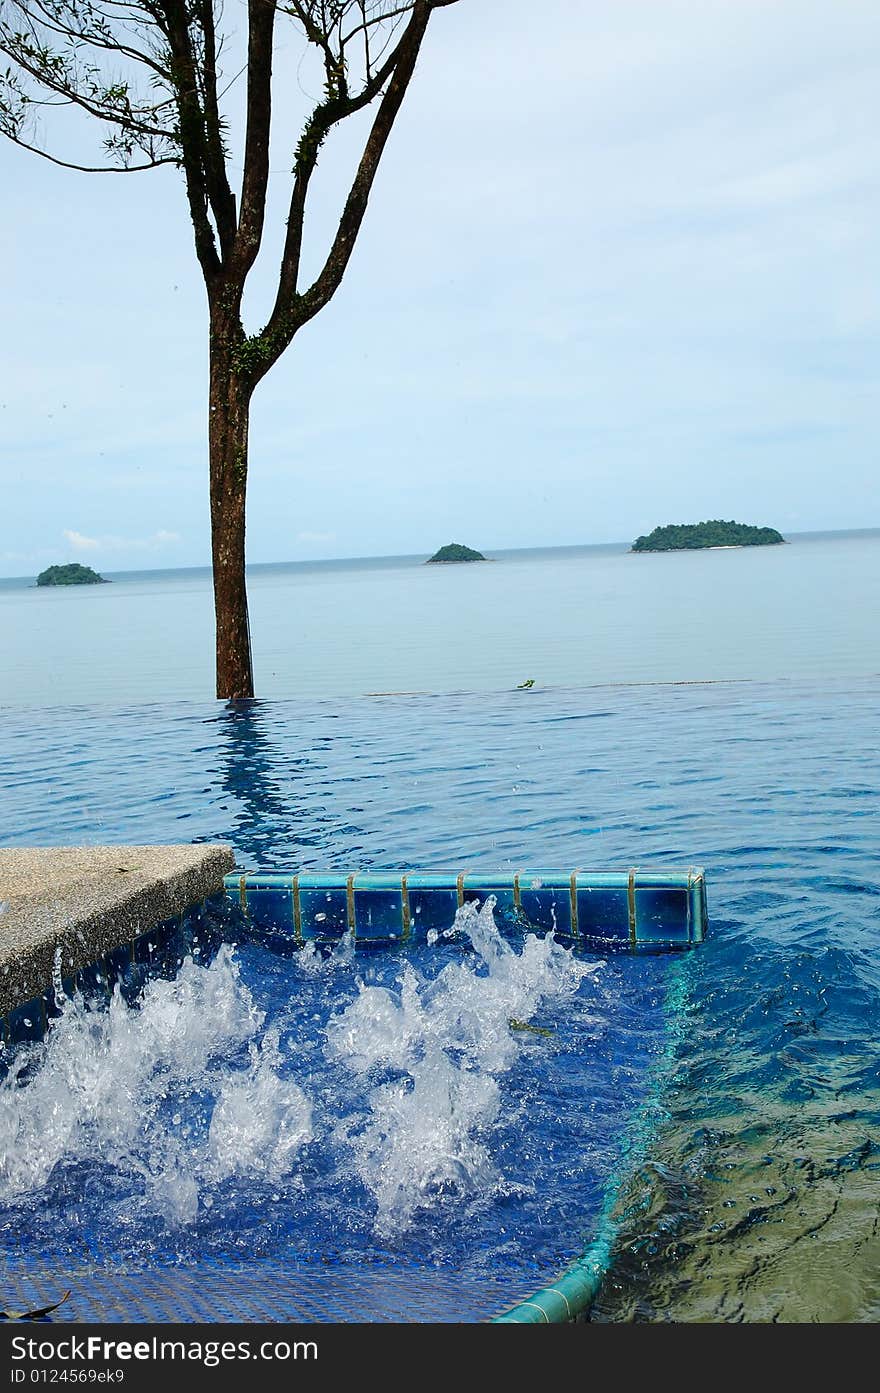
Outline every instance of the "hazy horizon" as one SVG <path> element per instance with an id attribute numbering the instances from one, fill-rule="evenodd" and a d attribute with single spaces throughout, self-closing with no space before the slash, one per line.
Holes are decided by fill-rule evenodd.
<path id="1" fill-rule="evenodd" d="M 434 554 L 423 550 L 400 552 L 371 552 L 348 555 L 277 559 L 266 561 L 247 561 L 246 571 L 294 566 L 299 567 L 330 566 L 349 563 L 420 560 Z M 478 549 L 495 556 L 564 551 L 630 549 L 635 538 L 623 540 L 506 547 L 487 547 Z M 122 577 L 195 571 L 212 572 L 211 562 L 173 566 L 131 567 L 114 569 L 91 567 L 102 575 Z M 785 540 L 834 537 L 880 535 L 880 527 L 863 526 L 850 528 L 812 529 L 784 534 Z M 0 582 L 36 579 L 38 571 L 0 576 Z M 71 564 L 75 557 L 49 564 L 60 565 Z"/>

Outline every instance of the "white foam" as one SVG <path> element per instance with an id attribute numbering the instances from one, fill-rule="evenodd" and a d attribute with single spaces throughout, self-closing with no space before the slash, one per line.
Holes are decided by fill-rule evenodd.
<path id="1" fill-rule="evenodd" d="M 57 1167 L 97 1161 L 127 1181 L 129 1198 L 107 1206 L 121 1224 L 136 1222 L 139 1214 L 161 1215 L 170 1226 L 191 1225 L 213 1202 L 212 1189 L 230 1177 L 285 1185 L 288 1191 L 302 1184 L 295 1175 L 305 1146 L 322 1147 L 330 1186 L 348 1188 L 357 1176 L 375 1199 L 378 1232 L 402 1233 L 420 1210 L 435 1208 L 448 1196 L 469 1200 L 506 1190 L 493 1153 L 493 1136 L 500 1123 L 500 1079 L 533 1036 L 510 1029 L 576 992 L 583 978 L 602 966 L 581 961 L 552 938 L 526 937 L 518 951 L 497 931 L 491 898 L 482 908 L 462 906 L 451 932 L 472 948 L 431 978 L 405 959 L 394 988 L 363 981 L 371 973 L 347 936 L 328 957 L 306 946 L 290 965 L 314 983 L 309 989 L 338 1008 L 320 1036 L 320 1016 L 313 1013 L 298 1044 L 285 1032 L 286 1050 L 297 1049 L 299 1064 L 316 1049 L 352 1077 L 349 1115 L 338 1120 L 338 1097 L 327 1098 L 327 1080 L 305 1071 L 322 1100 L 321 1123 L 306 1092 L 290 1079 L 278 1025 L 269 1026 L 243 981 L 233 947 L 224 945 L 207 968 L 187 958 L 174 981 L 151 979 L 133 1006 L 116 990 L 107 1010 L 90 1010 L 79 995 L 67 1001 L 43 1041 L 21 1049 L 0 1086 L 0 1203 L 26 1203 L 51 1184 Z"/>
<path id="2" fill-rule="evenodd" d="M 106 1011 L 90 1011 L 80 997 L 69 1000 L 42 1042 L 19 1053 L 0 1089 L 0 1201 L 23 1198 L 47 1186 L 58 1163 L 96 1158 L 134 1179 L 142 1204 L 175 1224 L 193 1222 L 206 1189 L 224 1176 L 251 1172 L 274 1175 L 292 1166 L 295 1150 L 310 1137 L 310 1108 L 299 1088 L 278 1078 L 280 1055 L 276 1033 L 269 1031 L 260 1047 L 255 1040 L 265 1018 L 240 978 L 232 948 L 224 944 L 208 968 L 185 959 L 175 980 L 152 980 L 146 986 L 138 1008 L 129 1007 L 117 989 Z M 215 1058 L 249 1042 L 249 1068 L 214 1067 Z M 211 1122 L 200 1124 L 207 1094 Z"/>
<path id="3" fill-rule="evenodd" d="M 326 1051 L 361 1077 L 376 1069 L 397 1071 L 401 1077 L 380 1083 L 369 1093 L 370 1120 L 344 1131 L 353 1153 L 356 1171 L 377 1201 L 377 1229 L 395 1233 L 409 1224 L 418 1209 L 435 1203 L 438 1195 L 453 1193 L 463 1198 L 490 1191 L 499 1179 L 488 1142 L 500 1108 L 498 1076 L 510 1068 L 522 1044 L 522 1036 L 511 1029 L 511 1022 L 528 1023 L 542 1003 L 557 1002 L 576 992 L 583 978 L 598 971 L 601 965 L 583 963 L 553 939 L 528 935 L 519 954 L 500 934 L 494 920 L 492 897 L 480 908 L 470 903 L 460 908 L 452 931 L 468 938 L 476 955 L 445 966 L 435 980 L 421 980 L 411 964 L 404 965 L 398 991 L 360 984 L 356 999 L 328 1022 Z"/>

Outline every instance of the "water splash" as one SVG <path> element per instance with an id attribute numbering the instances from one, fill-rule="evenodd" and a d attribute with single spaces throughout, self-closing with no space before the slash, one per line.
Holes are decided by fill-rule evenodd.
<path id="1" fill-rule="evenodd" d="M 240 978 L 232 948 L 225 944 L 207 969 L 185 959 L 175 980 L 149 981 L 137 1009 L 128 1005 L 117 987 L 107 1010 L 90 1010 L 79 996 L 67 1000 L 44 1040 L 18 1053 L 0 1089 L 0 1202 L 18 1201 L 43 1189 L 61 1166 L 94 1159 L 133 1182 L 133 1202 L 174 1225 L 192 1223 L 198 1212 L 200 1194 L 219 1179 L 251 1168 L 273 1174 L 291 1165 L 296 1149 L 310 1137 L 310 1109 L 302 1091 L 277 1077 L 279 1059 L 277 1032 L 268 1031 L 261 1044 L 256 1039 L 265 1018 Z M 247 1046 L 247 1066 L 230 1068 L 214 1061 Z"/>
<path id="2" fill-rule="evenodd" d="M 56 1000 L 60 1000 L 64 994 L 64 990 L 62 978 L 62 965 L 63 957 L 61 944 L 55 947 L 53 957 L 51 981 Z"/>
<path id="3" fill-rule="evenodd" d="M 527 936 L 519 953 L 503 938 L 494 921 L 494 897 L 481 906 L 466 904 L 459 909 L 451 933 L 467 940 L 474 951 L 461 961 L 448 963 L 432 981 L 421 977 L 409 962 L 404 966 L 397 990 L 358 983 L 358 997 L 328 1022 L 326 1054 L 368 1081 L 378 1079 L 368 1097 L 370 1115 L 341 1129 L 354 1154 L 356 1172 L 377 1201 L 376 1230 L 387 1235 L 405 1230 L 418 1210 L 435 1206 L 447 1196 L 458 1202 L 490 1195 L 502 1180 L 492 1156 L 491 1134 L 499 1116 L 499 1076 L 510 1069 L 523 1044 L 510 1024 L 528 1022 L 544 1002 L 557 1004 L 577 991 L 582 980 L 598 972 L 602 964 L 586 963 L 548 937 Z"/>
<path id="4" fill-rule="evenodd" d="M 0 1214 L 34 1214 L 35 1242 L 56 1228 L 74 1242 L 82 1214 L 136 1253 L 160 1241 L 157 1221 L 179 1252 L 248 1232 L 247 1243 L 321 1244 L 341 1232 L 383 1245 L 408 1235 L 416 1219 L 460 1229 L 463 1209 L 524 1192 L 532 1180 L 507 1174 L 502 1136 L 516 1130 L 515 1108 L 504 1082 L 520 1054 L 558 1047 L 554 1031 L 530 1035 L 521 1028 L 538 1014 L 538 1025 L 601 969 L 547 938 L 528 936 L 514 948 L 495 926 L 491 899 L 481 908 L 465 905 L 438 947 L 400 956 L 356 954 L 353 942 L 344 938 L 329 955 L 307 946 L 290 961 L 265 953 L 248 987 L 233 946 L 222 945 L 209 967 L 187 958 L 173 981 L 151 980 L 133 1005 L 117 989 L 107 1009 L 93 1010 L 78 995 L 68 1000 L 43 1041 L 20 1048 L 0 1089 Z M 271 1023 L 253 994 L 276 992 Z M 274 1217 L 260 1220 L 262 1204 Z"/>

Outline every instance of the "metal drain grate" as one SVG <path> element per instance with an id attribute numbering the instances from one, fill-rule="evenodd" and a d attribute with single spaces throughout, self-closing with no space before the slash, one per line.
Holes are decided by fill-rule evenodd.
<path id="1" fill-rule="evenodd" d="M 292 1265 L 228 1267 L 219 1264 L 194 1268 L 131 1271 L 103 1270 L 4 1271 L 0 1292 L 0 1304 L 9 1309 L 32 1309 L 55 1302 L 69 1288 L 71 1294 L 54 1316 L 54 1320 L 105 1323 L 301 1322 L 476 1323 L 490 1320 L 529 1296 L 541 1282 L 541 1274 L 478 1277 L 444 1270 L 393 1270 L 376 1267 Z"/>

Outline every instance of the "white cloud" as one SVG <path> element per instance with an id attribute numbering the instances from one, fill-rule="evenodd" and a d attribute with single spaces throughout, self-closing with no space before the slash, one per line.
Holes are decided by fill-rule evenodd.
<path id="1" fill-rule="evenodd" d="M 127 538 L 110 535 L 99 538 L 91 538 L 70 529 L 65 529 L 63 534 L 73 549 L 81 551 L 101 551 L 105 552 L 135 550 L 156 550 L 167 545 L 178 543 L 182 540 L 180 534 L 162 528 L 146 538 Z"/>
<path id="2" fill-rule="evenodd" d="M 69 529 L 65 529 L 63 534 L 70 544 L 73 549 L 79 551 L 88 551 L 100 549 L 102 544 L 97 540 L 86 536 L 74 530 Z"/>
<path id="3" fill-rule="evenodd" d="M 296 534 L 295 540 L 302 543 L 315 544 L 330 542 L 335 540 L 336 534 L 332 532 L 301 531 Z"/>

